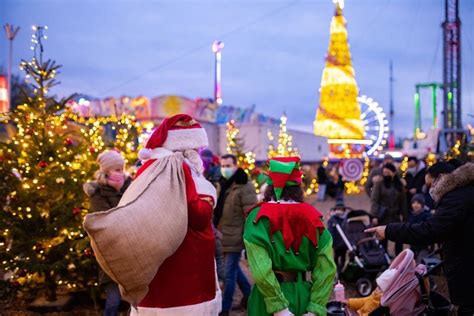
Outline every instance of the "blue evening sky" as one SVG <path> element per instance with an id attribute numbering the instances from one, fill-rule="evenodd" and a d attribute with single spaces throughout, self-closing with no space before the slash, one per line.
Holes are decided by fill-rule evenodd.
<path id="1" fill-rule="evenodd" d="M 31 24 L 48 25 L 46 48 L 47 56 L 57 60 L 63 67 L 60 79 L 62 83 L 55 91 L 60 95 L 78 92 L 99 97 L 142 94 L 150 97 L 166 94 L 177 94 L 190 97 L 211 97 L 213 93 L 213 55 L 210 47 L 213 40 L 218 39 L 226 42 L 223 54 L 223 103 L 246 107 L 255 103 L 259 112 L 277 117 L 284 111 L 288 114 L 290 127 L 311 130 L 318 101 L 318 93 L 329 37 L 329 24 L 335 8 L 331 0 L 134 0 L 0 0 L 0 24 L 11 23 L 22 26 L 14 47 L 14 62 L 31 57 L 30 44 Z M 383 105 L 388 113 L 388 60 L 393 59 L 395 79 L 395 131 L 398 137 L 412 133 L 414 118 L 413 94 L 415 82 L 441 81 L 442 59 L 442 31 L 440 25 L 444 18 L 444 0 L 346 0 L 344 13 L 347 20 L 352 57 L 361 94 L 367 94 Z M 461 0 L 463 74 L 463 107 L 465 124 L 474 121 L 467 113 L 474 114 L 474 0 Z M 428 90 L 422 94 L 424 128 L 430 125 L 430 95 Z M 0 38 L 0 65 L 6 65 L 7 42 L 3 34 Z M 438 102 L 442 106 L 441 94 Z"/>

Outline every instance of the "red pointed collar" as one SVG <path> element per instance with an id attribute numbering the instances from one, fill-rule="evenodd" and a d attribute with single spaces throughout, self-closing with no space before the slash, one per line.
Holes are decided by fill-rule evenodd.
<path id="1" fill-rule="evenodd" d="M 291 248 L 298 253 L 303 237 L 307 237 L 316 248 L 318 244 L 318 236 L 317 229 L 320 235 L 324 229 L 324 225 L 321 220 L 322 216 L 320 212 L 310 205 L 305 203 L 262 203 L 258 214 L 254 221 L 255 225 L 262 217 L 268 218 L 270 225 L 270 238 L 273 239 L 273 234 L 279 230 L 282 234 L 284 243 L 287 250 Z"/>

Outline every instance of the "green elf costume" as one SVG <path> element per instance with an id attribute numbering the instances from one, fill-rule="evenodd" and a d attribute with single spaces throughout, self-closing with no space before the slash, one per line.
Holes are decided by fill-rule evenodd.
<path id="1" fill-rule="evenodd" d="M 281 199 L 284 188 L 291 186 L 301 186 L 302 176 L 299 157 L 276 157 L 269 160 L 268 184 L 274 188 L 275 200 L 264 202 L 251 209 L 247 216 L 244 234 L 244 241 L 251 273 L 256 285 L 252 290 L 248 305 L 248 316 L 255 316 L 276 315 L 280 316 L 295 315 L 316 315 L 321 316 L 327 314 L 326 305 L 332 290 L 336 267 L 333 258 L 331 235 L 325 228 L 321 220 L 322 216 L 316 209 L 307 203 L 290 200 Z"/>

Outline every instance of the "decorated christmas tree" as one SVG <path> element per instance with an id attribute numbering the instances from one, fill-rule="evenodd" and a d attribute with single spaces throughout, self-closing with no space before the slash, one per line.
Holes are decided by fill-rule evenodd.
<path id="1" fill-rule="evenodd" d="M 21 68 L 25 73 L 31 87 L 32 91 L 12 112 L 2 115 L 0 119 L 3 123 L 12 125 L 15 129 L 15 135 L 0 145 L 0 194 L 1 198 L 0 221 L 0 267 L 11 283 L 24 293 L 29 291 L 33 295 L 39 290 L 45 290 L 47 299 L 53 302 L 56 298 L 56 291 L 58 287 L 71 290 L 96 286 L 96 263 L 82 227 L 83 215 L 87 212 L 84 206 L 85 197 L 82 187 L 83 183 L 93 175 L 96 151 L 92 150 L 87 137 L 89 130 L 78 123 L 70 120 L 71 113 L 65 107 L 70 98 L 59 99 L 51 94 L 51 90 L 57 83 L 56 78 L 60 66 L 50 59 L 44 61 L 43 54 L 44 27 L 34 27 L 33 44 L 34 56 L 31 61 L 21 61 Z"/>
<path id="2" fill-rule="evenodd" d="M 278 139 L 278 143 L 276 147 L 271 142 L 268 149 L 268 158 L 277 157 L 275 156 L 284 157 L 299 156 L 297 148 L 293 147 L 292 140 L 292 136 L 288 133 L 287 128 L 287 117 L 284 113 L 280 119 L 280 125 Z M 270 131 L 268 135 L 270 141 L 273 141 L 273 136 Z"/>
<path id="3" fill-rule="evenodd" d="M 343 0 L 333 0 L 336 6 L 335 13 L 330 26 L 330 38 L 326 61 L 321 81 L 319 106 L 314 124 L 314 130 L 315 134 L 327 137 L 331 140 L 335 139 L 340 140 L 362 140 L 364 137 L 364 128 L 363 123 L 360 118 L 361 112 L 357 99 L 359 91 L 355 77 L 355 73 L 352 64 L 345 19 L 343 15 Z"/>
<path id="4" fill-rule="evenodd" d="M 245 151 L 243 141 L 239 137 L 240 130 L 236 125 L 235 121 L 232 120 L 227 123 L 227 127 L 226 134 L 227 144 L 226 149 L 227 153 L 235 155 L 237 159 L 237 163 L 239 167 L 245 170 L 247 174 L 252 175 L 252 172 L 255 168 L 255 154 L 251 151 Z"/>

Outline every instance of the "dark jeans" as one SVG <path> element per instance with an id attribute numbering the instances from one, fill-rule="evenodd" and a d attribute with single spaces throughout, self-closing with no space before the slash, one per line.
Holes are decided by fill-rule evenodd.
<path id="1" fill-rule="evenodd" d="M 458 308 L 457 315 L 460 316 L 473 316 L 474 314 L 474 305 L 469 305 L 471 306 L 459 306 Z"/>
<path id="2" fill-rule="evenodd" d="M 219 281 L 224 281 L 225 276 L 224 263 L 224 258 L 222 250 L 222 240 L 217 236 L 216 231 L 217 230 L 213 230 L 216 232 L 214 233 L 215 239 L 215 252 L 216 266 L 218 278 Z"/>
<path id="3" fill-rule="evenodd" d="M 117 284 L 113 282 L 108 282 L 105 286 L 106 300 L 105 307 L 103 315 L 106 316 L 114 316 L 118 315 L 118 311 L 120 306 L 121 298 L 119 288 Z"/>
<path id="4" fill-rule="evenodd" d="M 242 271 L 239 265 L 241 254 L 240 252 L 228 252 L 224 253 L 225 273 L 224 291 L 223 295 L 222 306 L 222 311 L 229 311 L 231 310 L 235 288 L 236 283 L 237 283 L 245 298 L 249 298 L 251 287 L 246 277 Z"/>

